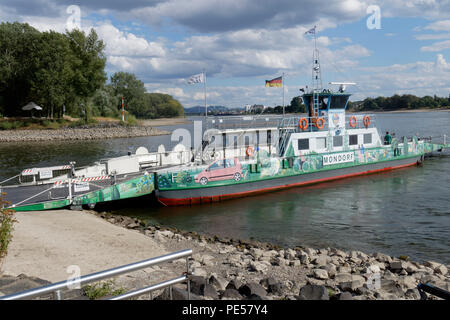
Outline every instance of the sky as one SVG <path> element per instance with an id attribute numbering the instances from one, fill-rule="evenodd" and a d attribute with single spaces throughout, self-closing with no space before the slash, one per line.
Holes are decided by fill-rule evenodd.
<path id="1" fill-rule="evenodd" d="M 248 104 L 281 105 L 283 101 L 283 88 L 265 88 L 265 81 L 284 75 L 285 105 L 301 93 L 299 89 L 311 85 L 314 38 L 305 32 L 316 26 L 317 45 L 319 50 L 323 84 L 325 88 L 334 88 L 329 82 L 355 82 L 357 85 L 347 87 L 354 101 L 370 97 L 404 94 L 449 96 L 450 92 L 450 0 L 232 0 L 42 0 L 0 0 L 0 22 L 25 22 L 41 31 L 53 30 L 62 32 L 76 27 L 88 32 L 93 27 L 106 45 L 107 66 L 106 71 L 109 76 L 118 71 L 132 72 L 144 82 L 147 91 L 171 94 L 186 107 L 204 105 L 204 84 L 187 84 L 188 77 L 206 71 L 207 105 L 223 105 L 229 107 L 243 107 Z"/>

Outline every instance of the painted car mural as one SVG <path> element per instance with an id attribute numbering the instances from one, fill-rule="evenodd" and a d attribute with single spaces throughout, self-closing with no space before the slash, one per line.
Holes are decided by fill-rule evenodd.
<path id="1" fill-rule="evenodd" d="M 228 180 L 233 179 L 236 181 L 240 181 L 243 175 L 241 165 L 238 158 L 233 158 L 229 159 L 223 159 L 215 161 L 204 170 L 198 174 L 195 178 L 195 182 L 205 185 L 210 181 Z"/>
<path id="2" fill-rule="evenodd" d="M 292 144 L 289 145 L 287 152 L 288 156 L 282 159 L 273 157 L 266 151 L 258 150 L 250 160 L 241 162 L 236 158 L 227 161 L 234 161 L 235 166 L 224 164 L 224 160 L 217 160 L 205 169 L 188 169 L 175 172 L 166 171 L 158 173 L 156 177 L 159 189 L 163 190 L 201 188 L 205 186 L 223 186 L 232 184 L 252 182 L 275 178 L 284 177 L 326 170 L 349 167 L 359 165 L 412 157 L 416 155 L 438 150 L 438 146 L 420 141 L 415 137 L 410 141 L 404 140 L 400 142 L 393 138 L 392 145 L 366 148 L 362 145 L 357 149 L 319 154 L 312 152 L 295 156 L 293 150 Z M 353 161 L 323 166 L 323 156 L 342 152 L 346 153 L 353 152 Z"/>

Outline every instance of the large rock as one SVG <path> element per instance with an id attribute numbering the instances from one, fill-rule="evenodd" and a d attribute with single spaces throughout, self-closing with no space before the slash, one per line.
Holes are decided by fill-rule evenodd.
<path id="1" fill-rule="evenodd" d="M 285 249 L 285 254 L 284 258 L 290 260 L 292 260 L 296 258 L 297 252 L 295 250 L 291 249 L 287 249 L 286 251 Z"/>
<path id="2" fill-rule="evenodd" d="M 317 279 L 325 280 L 329 278 L 328 273 L 326 270 L 322 269 L 313 269 L 312 272 L 313 272 L 313 276 Z"/>
<path id="3" fill-rule="evenodd" d="M 309 256 L 313 256 L 317 254 L 317 250 L 310 248 L 304 248 L 303 251 L 305 251 Z"/>
<path id="4" fill-rule="evenodd" d="M 353 276 L 349 273 L 339 273 L 337 274 L 336 274 L 334 279 L 336 283 L 341 284 L 339 283 L 349 282 L 353 280 L 352 277 Z"/>
<path id="5" fill-rule="evenodd" d="M 255 258 L 253 259 L 257 260 L 263 255 L 264 251 L 262 249 L 256 248 L 252 248 L 250 250 L 250 254 Z"/>
<path id="6" fill-rule="evenodd" d="M 233 289 L 229 288 L 224 291 L 222 295 L 222 299 L 242 299 L 242 297 L 238 290 Z"/>
<path id="7" fill-rule="evenodd" d="M 352 275 L 352 279 L 351 281 L 343 282 L 339 283 L 339 287 L 340 287 L 342 291 L 355 291 L 359 288 L 360 288 L 364 285 L 366 281 L 364 277 L 357 275 Z"/>
<path id="8" fill-rule="evenodd" d="M 266 292 L 276 295 L 283 295 L 282 288 L 283 287 L 281 283 L 275 279 L 271 277 L 260 280 L 260 284 L 268 291 Z"/>
<path id="9" fill-rule="evenodd" d="M 339 257 L 344 258 L 346 258 L 348 256 L 347 253 L 341 250 L 337 249 L 333 248 L 335 249 L 331 249 L 332 254 Z"/>
<path id="10" fill-rule="evenodd" d="M 237 290 L 241 287 L 243 283 L 239 280 L 238 279 L 234 279 L 230 281 L 226 287 L 226 289 L 232 289 Z"/>
<path id="11" fill-rule="evenodd" d="M 337 300 L 353 300 L 353 297 L 351 293 L 347 292 L 343 292 L 338 295 Z"/>
<path id="12" fill-rule="evenodd" d="M 248 266 L 250 270 L 250 271 L 254 271 L 264 273 L 266 270 L 267 272 L 268 267 L 267 265 L 261 262 L 255 261 L 251 261 Z"/>
<path id="13" fill-rule="evenodd" d="M 298 256 L 300 261 L 300 262 L 305 265 L 309 264 L 310 263 L 310 259 L 307 253 L 302 253 Z"/>
<path id="14" fill-rule="evenodd" d="M 323 269 L 327 271 L 328 275 L 330 278 L 334 278 L 337 273 L 337 269 L 335 265 L 331 263 L 330 263 L 326 265 Z"/>
<path id="15" fill-rule="evenodd" d="M 421 296 L 419 290 L 416 288 L 412 289 L 408 289 L 405 294 L 406 298 L 416 300 L 420 300 L 421 298 Z"/>
<path id="16" fill-rule="evenodd" d="M 305 285 L 300 289 L 299 294 L 299 300 L 329 300 L 329 295 L 328 291 L 324 286 L 318 285 Z"/>
<path id="17" fill-rule="evenodd" d="M 239 293 L 243 295 L 248 297 L 254 294 L 262 297 L 267 295 L 267 293 L 265 289 L 259 284 L 254 282 L 250 282 L 250 283 L 245 284 L 238 289 Z"/>
<path id="18" fill-rule="evenodd" d="M 219 296 L 216 289 L 212 285 L 208 284 L 206 284 L 203 288 L 202 292 L 203 296 L 211 298 L 216 300 L 219 299 Z"/>
<path id="19" fill-rule="evenodd" d="M 381 288 L 381 290 L 387 293 L 393 294 L 394 296 L 399 297 L 403 296 L 403 291 L 401 288 L 399 284 L 397 284 L 395 280 L 387 280 L 382 278 L 380 282 Z"/>
<path id="20" fill-rule="evenodd" d="M 399 272 L 407 268 L 407 263 L 404 261 L 394 261 L 390 262 L 390 269 L 395 272 Z"/>
<path id="21" fill-rule="evenodd" d="M 221 290 L 221 291 L 225 290 L 228 284 L 228 281 L 225 279 L 213 273 L 208 280 L 208 283 L 214 286 L 217 290 Z"/>
<path id="22" fill-rule="evenodd" d="M 441 265 L 437 266 L 439 267 L 434 268 L 434 272 L 437 274 L 443 275 L 447 275 L 448 271 L 447 267 L 441 264 Z"/>
<path id="23" fill-rule="evenodd" d="M 329 256 L 325 255 L 320 255 L 318 256 L 317 256 L 312 259 L 312 263 L 320 267 L 320 266 L 324 266 L 331 262 L 331 258 Z"/>
<path id="24" fill-rule="evenodd" d="M 390 263 L 392 260 L 393 259 L 389 256 L 381 253 L 375 253 L 374 255 L 373 253 L 373 257 L 378 260 L 377 261 L 386 263 Z"/>
<path id="25" fill-rule="evenodd" d="M 410 276 L 402 276 L 404 277 L 399 277 L 398 282 L 403 288 L 410 289 L 416 288 L 418 284 L 418 282 L 414 277 Z"/>
<path id="26" fill-rule="evenodd" d="M 201 276 L 191 275 L 190 278 L 190 284 L 191 292 L 197 295 L 203 295 L 203 291 L 205 286 L 207 283 L 205 278 Z"/>

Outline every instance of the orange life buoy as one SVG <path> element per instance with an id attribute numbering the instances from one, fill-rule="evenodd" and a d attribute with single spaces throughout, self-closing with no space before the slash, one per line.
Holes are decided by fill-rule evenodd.
<path id="1" fill-rule="evenodd" d="M 315 122 L 315 125 L 318 130 L 319 128 L 319 130 L 324 128 L 325 122 L 324 118 L 320 117 L 322 118 L 317 118 Z"/>
<path id="2" fill-rule="evenodd" d="M 247 147 L 246 151 L 246 155 L 250 157 L 254 154 L 254 149 L 250 146 L 248 147 Z"/>
<path id="3" fill-rule="evenodd" d="M 306 130 L 308 127 L 308 123 L 307 119 L 303 117 L 302 119 L 301 117 L 298 123 L 299 128 L 302 130 Z"/>
<path id="4" fill-rule="evenodd" d="M 365 117 L 364 115 L 363 122 L 364 125 L 367 129 L 368 127 L 369 126 L 371 121 L 370 122 L 370 118 L 367 114 Z"/>
<path id="5" fill-rule="evenodd" d="M 356 116 L 351 116 L 350 121 L 349 119 L 349 124 L 351 128 L 355 128 L 357 124 L 357 121 Z"/>

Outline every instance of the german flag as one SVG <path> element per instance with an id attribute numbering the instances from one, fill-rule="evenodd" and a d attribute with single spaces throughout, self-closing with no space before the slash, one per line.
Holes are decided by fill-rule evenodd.
<path id="1" fill-rule="evenodd" d="M 270 80 L 266 80 L 265 83 L 265 87 L 282 87 L 282 78 L 280 75 L 280 77 Z"/>

